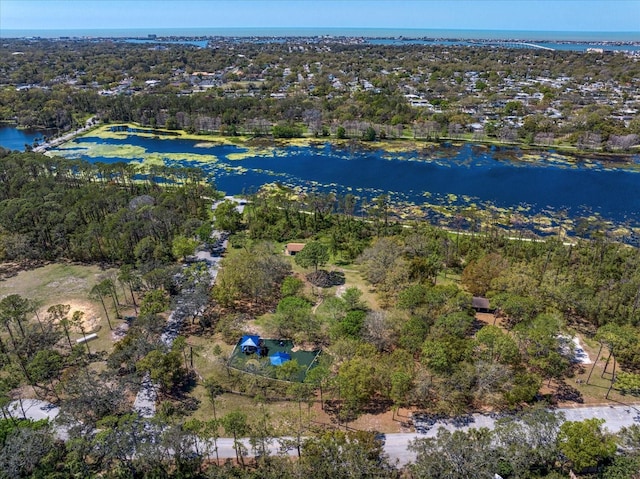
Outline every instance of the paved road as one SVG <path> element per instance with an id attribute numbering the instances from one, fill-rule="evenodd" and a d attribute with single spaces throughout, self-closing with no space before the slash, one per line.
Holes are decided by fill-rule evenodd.
<path id="1" fill-rule="evenodd" d="M 134 401 L 133 410 L 138 413 L 141 417 L 150 418 L 154 416 L 156 411 L 157 392 L 158 387 L 152 382 L 149 371 L 144 375 L 140 389 Z"/>
<path id="2" fill-rule="evenodd" d="M 439 421 L 424 434 L 408 433 L 386 434 L 385 450 L 393 462 L 397 460 L 399 465 L 405 465 L 415 460 L 415 455 L 407 449 L 409 442 L 418 438 L 435 437 L 440 426 L 450 430 L 465 430 L 482 427 L 493 428 L 496 421 L 488 415 L 474 414 L 468 426 L 457 427 L 449 421 Z M 606 428 L 611 432 L 618 432 L 621 428 L 640 423 L 640 406 L 595 406 L 593 407 L 563 408 L 555 410 L 564 414 L 567 421 L 579 421 L 591 418 L 599 418 L 604 419 Z M 44 401 L 28 399 L 22 401 L 22 407 L 18 401 L 12 402 L 8 408 L 13 417 L 25 417 L 36 420 L 47 418 L 54 421 L 59 413 L 59 409 Z M 232 438 L 219 438 L 218 443 L 218 457 L 223 458 L 235 458 L 235 451 Z M 275 439 L 269 447 L 270 453 L 275 454 L 280 452 L 280 443 Z M 248 439 L 243 439 L 242 441 L 247 451 L 252 455 L 252 450 Z M 67 436 L 65 429 L 58 429 L 58 436 L 65 440 Z M 286 453 L 292 456 L 296 454 L 296 450 L 291 450 Z M 212 446 L 209 447 L 211 457 L 215 457 Z"/>
<path id="3" fill-rule="evenodd" d="M 46 401 L 35 399 L 15 400 L 8 404 L 6 410 L 11 417 L 16 418 L 27 418 L 36 421 L 47 419 L 52 423 L 56 420 L 60 412 L 60 408 Z M 60 425 L 56 425 L 55 432 L 56 436 L 63 441 L 69 438 L 67 427 Z"/>
<path id="4" fill-rule="evenodd" d="M 474 428 L 485 428 L 493 429 L 495 425 L 495 419 L 490 416 L 482 414 L 472 414 L 471 421 L 467 426 L 456 426 L 450 421 L 438 421 L 424 434 L 413 433 L 397 434 L 386 434 L 385 450 L 392 460 L 398 460 L 400 466 L 415 461 L 415 455 L 407 449 L 409 442 L 418 438 L 436 437 L 439 428 L 444 428 L 450 431 L 459 430 L 465 431 Z M 554 411 L 564 414 L 566 421 L 579 421 L 592 418 L 600 418 L 605 420 L 605 426 L 610 432 L 614 433 L 625 427 L 640 423 L 640 406 L 592 406 L 590 407 L 559 408 Z"/>
<path id="5" fill-rule="evenodd" d="M 73 139 L 74 137 L 82 134 L 89 130 L 93 125 L 96 117 L 91 117 L 86 121 L 85 126 L 76 130 L 70 132 L 60 137 L 55 138 L 49 142 L 42 143 L 42 144 L 34 148 L 32 151 L 42 153 L 46 151 L 51 148 L 56 147 L 64 143 Z"/>

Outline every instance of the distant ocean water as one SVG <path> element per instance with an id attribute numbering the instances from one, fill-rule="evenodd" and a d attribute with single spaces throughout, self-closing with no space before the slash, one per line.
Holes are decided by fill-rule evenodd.
<path id="1" fill-rule="evenodd" d="M 554 41 L 599 42 L 640 42 L 640 31 L 628 32 L 547 31 L 499 30 L 416 29 L 388 28 L 213 28 L 100 29 L 56 30 L 16 30 L 4 29 L 0 30 L 0 38 L 13 38 L 36 37 L 48 38 L 71 37 L 117 37 L 124 38 L 147 37 L 148 35 L 186 37 L 210 37 L 215 36 L 238 37 L 284 37 L 307 36 L 334 36 L 376 38 L 425 38 L 458 39 Z"/>

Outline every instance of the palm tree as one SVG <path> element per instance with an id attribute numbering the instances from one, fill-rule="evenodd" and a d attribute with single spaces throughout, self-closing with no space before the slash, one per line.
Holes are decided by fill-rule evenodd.
<path id="1" fill-rule="evenodd" d="M 119 302 L 114 281 L 108 278 L 99 283 L 102 285 L 103 291 L 111 297 L 113 301 L 113 306 L 116 312 L 116 316 L 118 319 L 122 317 L 119 310 Z"/>
<path id="2" fill-rule="evenodd" d="M 42 301 L 38 300 L 30 300 L 30 312 L 32 312 L 35 316 L 37 320 L 41 330 L 44 335 L 45 333 L 45 329 L 39 314 L 39 309 L 42 305 Z"/>
<path id="3" fill-rule="evenodd" d="M 10 337 L 11 341 L 13 345 L 14 351 L 18 350 L 13 332 L 10 326 L 10 324 L 13 320 L 12 316 L 5 310 L 4 305 L 0 301 L 0 321 L 7 331 Z M 2 350 L 6 351 L 5 345 L 2 343 Z"/>
<path id="4" fill-rule="evenodd" d="M 212 405 L 213 411 L 214 423 L 216 426 L 216 430 L 219 422 L 217 417 L 216 404 L 216 398 L 224 393 L 224 390 L 221 385 L 216 382 L 213 378 L 205 380 L 204 386 L 207 392 L 209 398 Z M 217 440 L 217 433 L 213 436 L 214 442 L 214 447 L 216 455 L 216 463 L 219 463 Z"/>

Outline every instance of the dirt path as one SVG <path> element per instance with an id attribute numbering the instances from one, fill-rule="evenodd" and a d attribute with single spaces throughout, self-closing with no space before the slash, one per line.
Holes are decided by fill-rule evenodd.
<path id="1" fill-rule="evenodd" d="M 324 296 L 320 296 L 319 300 L 314 306 L 312 311 L 314 315 L 315 314 L 318 308 L 324 301 Z"/>

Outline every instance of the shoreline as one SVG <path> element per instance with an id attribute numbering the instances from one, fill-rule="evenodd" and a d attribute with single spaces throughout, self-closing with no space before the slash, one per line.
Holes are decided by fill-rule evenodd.
<path id="1" fill-rule="evenodd" d="M 373 39 L 379 38 L 392 39 L 402 38 L 407 39 L 424 39 L 453 40 L 460 39 L 468 41 L 486 40 L 552 41 L 560 43 L 596 43 L 594 42 L 628 44 L 639 43 L 637 31 L 594 31 L 534 30 L 434 28 L 336 27 L 191 27 L 184 28 L 170 27 L 168 28 L 109 28 L 43 29 L 6 29 L 2 38 L 27 38 L 31 37 L 50 38 L 77 38 L 81 37 L 102 38 L 140 38 L 149 39 L 149 35 L 153 35 L 156 39 L 206 39 L 229 38 L 318 38 L 329 37 L 333 39 L 350 39 L 354 38 Z"/>
<path id="2" fill-rule="evenodd" d="M 452 137 L 440 137 L 436 139 L 403 137 L 394 139 L 380 139 L 372 141 L 365 141 L 359 138 L 345 138 L 305 136 L 296 138 L 275 138 L 271 135 L 258 136 L 243 134 L 235 136 L 228 136 L 212 133 L 188 133 L 183 130 L 174 130 L 147 127 L 131 122 L 125 123 L 101 124 L 91 128 L 87 127 L 64 135 L 64 141 L 52 140 L 56 145 L 46 147 L 40 144 L 38 151 L 46 151 L 85 134 L 92 128 L 98 131 L 98 138 L 104 138 L 120 133 L 129 134 L 127 130 L 119 131 L 107 131 L 113 128 L 121 128 L 132 129 L 136 135 L 151 137 L 155 139 L 181 139 L 198 141 L 204 145 L 230 145 L 252 147 L 320 146 L 328 143 L 340 146 L 360 148 L 364 150 L 382 150 L 390 153 L 399 152 L 423 152 L 426 148 L 459 147 L 466 145 L 489 148 L 494 147 L 509 150 L 515 149 L 523 152 L 567 155 L 567 160 L 584 161 L 599 161 L 611 163 L 606 166 L 611 168 L 637 165 L 640 170 L 640 146 L 633 147 L 635 151 L 620 152 L 610 151 L 582 150 L 568 145 L 543 146 L 516 142 L 506 143 L 491 139 L 484 140 Z"/>
<path id="3" fill-rule="evenodd" d="M 207 153 L 204 147 L 221 146 L 235 146 L 249 151 L 229 153 L 225 157 L 232 162 L 222 168 L 229 174 L 245 172 L 242 161 L 246 156 L 272 154 L 274 150 L 290 147 L 322 148 L 326 145 L 355 152 L 371 151 L 388 159 L 405 156 L 408 161 L 428 161 L 433 157 L 454 157 L 464 149 L 473 149 L 473 153 L 496 155 L 499 160 L 519 165 L 566 168 L 594 169 L 632 173 L 640 172 L 640 163 L 635 156 L 564 153 L 552 149 L 536 148 L 523 149 L 516 145 L 493 145 L 461 140 L 446 140 L 439 143 L 407 139 L 368 142 L 359 140 L 324 137 L 315 138 L 275 139 L 271 136 L 257 137 L 247 136 L 227 137 L 213 134 L 205 135 L 192 134 L 179 130 L 154 129 L 142 127 L 134 123 L 118 123 L 96 126 L 86 137 L 95 136 L 97 141 L 110 138 L 122 141 L 129 135 L 137 135 L 155 140 L 174 139 L 188 140 L 203 147 L 202 152 L 179 154 L 181 160 L 216 164 L 219 158 Z M 576 217 L 566 217 L 562 209 L 554 210 L 543 208 L 534 211 L 525 203 L 507 208 L 493 205 L 491 200 L 480 200 L 452 194 L 431 198 L 430 193 L 419 200 L 407 200 L 397 196 L 390 209 L 400 222 L 425 220 L 436 226 L 457 231 L 456 223 L 462 221 L 470 231 L 492 228 L 513 232 L 513 236 L 545 239 L 557 235 L 564 241 L 573 241 L 573 236 L 577 237 L 578 219 L 600 224 L 612 238 L 623 243 L 637 245 L 640 237 L 640 224 L 625 223 L 600 216 L 597 210 L 577 210 Z M 150 154 L 148 158 L 140 159 L 140 147 L 121 147 L 119 157 L 129 157 L 142 166 L 161 164 L 161 155 Z M 176 153 L 166 153 L 165 157 L 178 160 Z M 56 151 L 47 151 L 48 156 L 57 155 Z M 346 189 L 358 197 L 359 191 Z M 129 128 L 139 130 L 130 133 Z M 304 189 L 305 185 L 293 187 Z M 278 183 L 274 176 L 273 185 Z"/>

